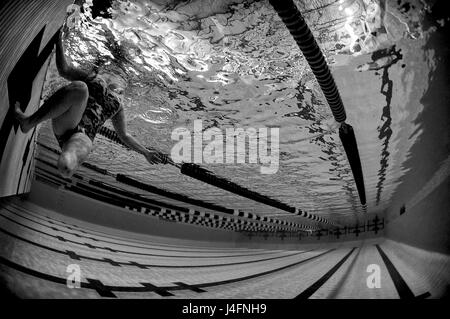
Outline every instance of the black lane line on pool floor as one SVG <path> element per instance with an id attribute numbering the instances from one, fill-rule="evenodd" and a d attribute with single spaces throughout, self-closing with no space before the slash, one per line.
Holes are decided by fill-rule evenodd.
<path id="1" fill-rule="evenodd" d="M 353 258 L 347 269 L 344 274 L 340 277 L 339 281 L 336 284 L 337 289 L 334 289 L 327 297 L 327 299 L 334 299 L 338 298 L 336 297 L 340 292 L 345 283 L 348 282 L 349 277 L 354 271 L 355 265 L 358 260 L 359 257 L 364 246 L 364 245 L 363 241 L 362 243 L 358 250 L 356 254 Z"/>
<path id="2" fill-rule="evenodd" d="M 87 243 L 82 243 L 61 237 L 62 236 L 52 235 L 47 233 L 16 221 L 13 219 L 0 213 L 0 216 L 16 224 L 38 233 L 57 239 L 61 241 L 83 246 L 93 249 L 101 249 L 109 251 L 115 253 L 123 253 L 133 255 L 146 256 L 161 257 L 184 258 L 221 258 L 242 257 L 246 257 L 258 255 L 262 254 L 237 255 L 212 255 L 208 256 L 188 255 L 182 255 L 184 256 L 176 255 L 165 255 L 145 253 L 133 252 L 121 250 L 114 249 L 109 247 L 105 247 L 97 246 Z M 46 227 L 53 229 L 48 226 L 43 226 Z M 6 208 L 8 211 L 12 212 Z"/>
<path id="3" fill-rule="evenodd" d="M 133 286 L 111 286 L 105 285 L 100 281 L 96 279 L 87 278 L 87 282 L 81 282 L 80 284 L 81 288 L 84 288 L 96 290 L 99 295 L 103 297 L 109 297 L 114 298 L 117 296 L 112 292 L 155 292 L 161 296 L 168 296 L 173 295 L 168 291 L 176 291 L 188 289 L 197 292 L 204 291 L 203 288 L 235 283 L 275 273 L 301 264 L 323 256 L 335 250 L 334 248 L 327 251 L 300 261 L 285 266 L 260 273 L 222 281 L 189 285 L 176 282 L 176 286 L 158 287 L 149 283 L 141 283 L 141 287 Z M 13 262 L 0 256 L 0 263 L 17 271 L 33 276 L 37 278 L 60 284 L 67 285 L 67 279 L 43 273 L 26 267 Z"/>
<path id="4" fill-rule="evenodd" d="M 355 250 L 356 248 L 357 247 L 353 247 L 350 252 L 346 255 L 332 268 L 324 275 L 318 280 L 305 290 L 294 298 L 295 299 L 307 299 L 313 295 L 316 291 L 322 287 L 345 262 Z"/>
<path id="5" fill-rule="evenodd" d="M 102 259 L 88 256 L 84 256 L 73 251 L 67 250 L 61 250 L 51 247 L 40 244 L 12 233 L 0 227 L 0 232 L 1 232 L 11 237 L 29 244 L 52 252 L 69 256 L 71 259 L 80 261 L 82 260 L 86 260 L 104 263 L 108 263 L 113 266 L 134 266 L 142 269 L 155 268 L 205 268 L 220 267 L 244 264 L 248 264 L 262 262 L 271 260 L 280 259 L 291 257 L 313 251 L 315 250 L 309 250 L 282 256 L 279 256 L 262 259 L 247 261 L 236 262 L 220 264 L 196 265 L 166 265 L 144 264 L 138 263 L 135 261 L 126 262 L 120 261 L 115 261 L 111 259 L 107 258 Z"/>
<path id="6" fill-rule="evenodd" d="M 154 243 L 158 247 L 167 247 L 171 249 L 155 248 L 150 245 L 144 246 L 140 246 L 104 240 L 104 238 L 121 241 L 133 242 L 134 241 L 126 237 L 110 236 L 105 233 L 84 228 L 74 224 L 69 224 L 63 221 L 44 215 L 37 215 L 32 211 L 22 206 L 20 206 L 16 203 L 10 203 L 4 204 L 0 203 L 0 208 L 5 208 L 9 207 L 20 211 L 20 213 L 12 212 L 22 217 L 22 213 L 24 213 L 42 221 L 47 222 L 53 225 L 66 228 L 72 231 L 77 231 L 86 234 L 99 237 L 99 238 L 84 236 L 84 238 L 91 239 L 95 241 L 101 241 L 129 247 L 160 250 L 167 251 L 181 251 L 185 252 L 187 250 L 175 249 L 172 248 L 179 248 L 186 247 L 189 252 L 225 252 L 229 251 L 236 252 L 253 252 L 260 251 L 263 249 L 223 248 L 217 248 L 204 247 L 171 245 L 160 243 Z M 266 250 L 264 253 L 270 254 Z M 79 237 L 79 235 L 75 234 L 73 235 Z"/>
<path id="7" fill-rule="evenodd" d="M 182 252 L 187 253 L 187 252 L 216 253 L 220 253 L 220 251 L 214 250 L 209 251 L 203 250 L 191 250 L 171 249 L 155 248 L 151 247 L 135 246 L 126 244 L 118 243 L 106 240 L 102 240 L 95 238 L 74 233 L 47 225 L 24 216 L 22 214 L 12 210 L 9 208 L 15 208 L 13 209 L 22 210 L 13 206 L 0 206 L 2 208 L 21 218 L 25 219 L 34 223 L 50 229 L 71 235 L 80 238 L 89 239 L 98 242 L 113 244 L 117 245 L 143 249 L 156 250 L 165 251 Z M 275 252 L 266 252 L 256 252 L 252 254 L 244 254 L 238 256 L 248 256 L 267 255 Z M 53 224 L 59 227 L 65 227 L 61 226 Z M 236 253 L 240 253 L 237 250 Z M 222 251 L 225 253 L 227 251 Z M 229 257 L 228 255 L 224 257 Z"/>
<path id="8" fill-rule="evenodd" d="M 382 259 L 385 264 L 387 269 L 396 289 L 400 299 L 415 299 L 413 298 L 423 299 L 431 296 L 430 292 L 426 292 L 416 297 L 394 265 L 385 253 L 377 243 L 376 247 Z"/>

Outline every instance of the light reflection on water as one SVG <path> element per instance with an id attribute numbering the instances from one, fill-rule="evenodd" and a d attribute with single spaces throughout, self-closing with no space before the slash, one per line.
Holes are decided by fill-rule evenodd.
<path id="1" fill-rule="evenodd" d="M 257 165 L 203 165 L 214 172 L 248 188 L 310 211 L 351 221 L 362 212 L 350 168 L 336 132 L 326 133 L 333 124 L 331 113 L 297 46 L 267 1 L 192 1 L 164 9 L 146 0 L 113 2 L 112 19 L 91 19 L 89 10 L 83 17 L 83 24 L 66 39 L 68 53 L 76 65 L 88 69 L 98 63 L 108 82 L 124 92 L 123 101 L 128 120 L 128 128 L 142 143 L 169 152 L 174 142 L 169 138 L 173 129 L 182 126 L 192 129 L 193 120 L 202 118 L 204 129 L 211 127 L 280 127 L 280 169 L 276 175 L 260 175 Z M 376 71 L 356 72 L 359 66 L 371 61 L 371 53 L 350 50 L 355 44 L 355 35 L 349 35 L 344 23 L 348 18 L 339 10 L 337 1 L 308 1 L 298 4 L 313 29 L 330 63 L 347 111 L 348 121 L 355 129 L 364 172 L 369 211 L 384 210 L 404 171 L 402 164 L 408 157 L 408 151 L 420 133 L 412 123 L 422 108 L 419 95 L 427 90 L 427 76 L 434 70 L 432 53 L 423 50 L 427 35 L 417 36 L 418 31 L 409 29 L 407 20 L 398 19 L 387 27 L 386 39 L 401 52 L 402 58 L 390 67 Z M 231 203 L 212 188 L 180 175 L 176 170 L 165 167 L 149 167 L 141 157 L 100 141 L 89 160 L 112 171 L 135 175 L 168 189 L 175 188 L 190 195 L 231 206 L 240 203 Z M 270 213 L 273 209 L 243 201 L 238 208 Z M 406 24 L 407 29 L 403 35 L 414 32 L 415 38 L 397 35 Z M 391 8 L 390 21 L 401 14 Z M 54 80 L 48 87 L 53 88 L 60 80 Z"/>

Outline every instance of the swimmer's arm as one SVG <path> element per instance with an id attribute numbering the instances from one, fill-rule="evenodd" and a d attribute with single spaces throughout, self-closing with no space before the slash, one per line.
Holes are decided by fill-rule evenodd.
<path id="1" fill-rule="evenodd" d="M 126 124 L 124 112 L 122 108 L 111 118 L 114 128 L 121 141 L 127 146 L 133 150 L 140 153 L 145 155 L 149 151 L 144 147 L 132 136 L 126 132 Z"/>
<path id="2" fill-rule="evenodd" d="M 152 164 L 164 162 L 166 161 L 158 153 L 150 151 L 143 146 L 132 136 L 126 132 L 126 124 L 124 112 L 122 108 L 111 118 L 113 126 L 118 136 L 123 143 L 131 149 L 144 155 L 148 161 Z"/>
<path id="3" fill-rule="evenodd" d="M 67 62 L 66 58 L 64 54 L 64 50 L 62 40 L 62 36 L 60 31 L 56 45 L 56 64 L 59 74 L 63 77 L 70 81 L 78 81 L 76 80 L 82 81 L 88 78 L 89 74 L 81 70 L 75 68 Z"/>

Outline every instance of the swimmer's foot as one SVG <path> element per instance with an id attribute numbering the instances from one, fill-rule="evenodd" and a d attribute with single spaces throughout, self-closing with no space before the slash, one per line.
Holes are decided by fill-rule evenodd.
<path id="1" fill-rule="evenodd" d="M 18 121 L 20 126 L 23 133 L 26 133 L 31 130 L 32 126 L 30 124 L 28 120 L 28 117 L 21 111 L 19 102 L 16 102 L 14 108 L 14 116 L 17 121 Z"/>

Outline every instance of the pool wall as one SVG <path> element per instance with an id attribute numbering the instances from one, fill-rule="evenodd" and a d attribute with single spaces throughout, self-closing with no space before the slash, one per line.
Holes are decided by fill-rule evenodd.
<path id="1" fill-rule="evenodd" d="M 28 192 L 34 167 L 34 156 L 36 136 L 36 130 L 23 134 L 14 119 L 11 109 L 17 101 L 21 104 L 23 111 L 27 114 L 33 113 L 39 105 L 40 97 L 50 55 L 53 49 L 53 38 L 61 25 L 65 16 L 65 8 L 73 1 L 69 0 L 44 0 L 40 1 L 16 0 L 5 0 L 0 2 L 0 177 L 0 196 L 6 196 Z"/>

